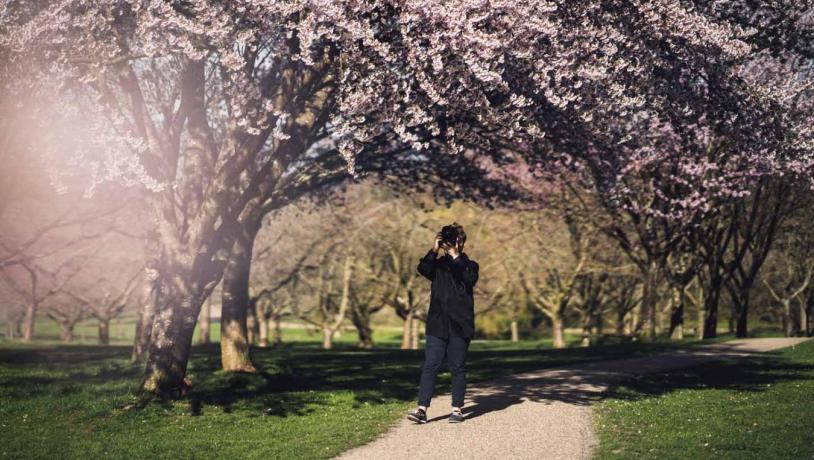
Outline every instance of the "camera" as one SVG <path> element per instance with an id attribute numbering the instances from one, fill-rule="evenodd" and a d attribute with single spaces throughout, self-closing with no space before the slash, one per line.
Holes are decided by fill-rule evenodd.
<path id="1" fill-rule="evenodd" d="M 447 245 L 453 247 L 455 246 L 459 235 L 459 231 L 457 227 L 452 225 L 445 225 L 441 230 L 442 243 Z"/>

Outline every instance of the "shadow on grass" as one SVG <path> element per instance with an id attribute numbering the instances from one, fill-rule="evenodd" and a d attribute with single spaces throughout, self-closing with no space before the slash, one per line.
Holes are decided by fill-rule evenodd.
<path id="1" fill-rule="evenodd" d="M 0 364 L 26 365 L 31 364 L 89 364 L 116 358 L 120 359 L 129 358 L 133 348 L 126 346 L 106 346 L 84 345 L 62 345 L 56 346 L 25 348 L 21 347 L 9 348 L 0 348 Z"/>
<path id="2" fill-rule="evenodd" d="M 233 374 L 220 371 L 220 350 L 217 344 L 194 347 L 188 374 L 194 384 L 184 403 L 191 415 L 200 415 L 211 409 L 227 413 L 238 411 L 259 415 L 282 417 L 309 414 L 318 406 L 331 404 L 330 392 L 353 391 L 353 406 L 415 400 L 424 350 L 401 350 L 391 348 L 360 350 L 349 344 L 340 344 L 333 350 L 322 350 L 314 343 L 289 343 L 280 348 L 253 349 L 253 359 L 260 372 L 254 374 Z M 657 352 L 676 350 L 676 345 L 668 343 L 610 345 L 591 348 L 496 350 L 470 349 L 467 361 L 469 383 L 496 379 L 492 394 L 469 393 L 466 398 L 471 404 L 464 410 L 470 418 L 495 410 L 502 410 L 526 399 L 586 404 L 598 396 L 589 391 L 576 391 L 572 386 L 576 384 L 606 383 L 608 376 L 597 370 L 581 374 L 579 382 L 566 375 L 549 375 L 538 380 L 499 377 L 538 369 L 576 365 L 591 369 L 588 363 L 621 358 L 644 357 Z M 117 397 L 136 391 L 144 366 L 129 364 L 130 347 L 69 346 L 65 347 L 0 349 L 0 396 L 21 399 L 52 395 L 77 394 L 84 398 Z M 435 393 L 449 392 L 449 375 L 443 367 Z"/>
<path id="3" fill-rule="evenodd" d="M 721 361 L 668 372 L 650 374 L 615 385 L 608 392 L 605 397 L 630 401 L 660 396 L 678 390 L 722 389 L 743 392 L 762 392 L 768 390 L 773 385 L 780 382 L 809 379 L 814 371 L 814 365 L 798 363 L 782 357 L 769 355 L 735 359 L 726 359 Z"/>

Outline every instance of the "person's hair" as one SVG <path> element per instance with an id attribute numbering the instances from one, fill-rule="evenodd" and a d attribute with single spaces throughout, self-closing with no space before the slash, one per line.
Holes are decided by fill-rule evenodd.
<path id="1" fill-rule="evenodd" d="M 454 244 L 459 236 L 461 239 L 462 243 L 466 243 L 466 234 L 462 226 L 456 222 L 454 222 L 450 225 L 447 225 L 442 228 L 441 232 L 443 241 Z"/>

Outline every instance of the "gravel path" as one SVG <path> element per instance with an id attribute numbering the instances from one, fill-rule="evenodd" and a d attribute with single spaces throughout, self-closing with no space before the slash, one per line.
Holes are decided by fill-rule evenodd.
<path id="1" fill-rule="evenodd" d="M 735 340 L 723 343 L 696 346 L 640 358 L 592 362 L 513 375 L 488 382 L 468 385 L 464 413 L 466 421 L 455 425 L 446 421 L 452 401 L 449 394 L 435 396 L 428 410 L 428 423 L 420 426 L 403 418 L 376 440 L 368 444 L 343 453 L 339 459 L 407 459 L 426 458 L 459 459 L 589 459 L 596 440 L 592 431 L 591 404 L 598 400 L 611 383 L 638 375 L 691 366 L 726 357 L 735 357 L 787 347 L 811 339 L 799 338 L 763 338 Z"/>

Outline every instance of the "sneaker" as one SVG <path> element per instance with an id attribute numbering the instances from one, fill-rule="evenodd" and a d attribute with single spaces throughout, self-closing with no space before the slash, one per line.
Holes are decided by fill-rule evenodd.
<path id="1" fill-rule="evenodd" d="M 464 418 L 460 409 L 458 408 L 454 408 L 451 413 L 449 417 L 449 422 L 452 423 L 458 423 L 464 421 Z"/>
<path id="2" fill-rule="evenodd" d="M 418 423 L 422 424 L 427 423 L 427 418 L 426 411 L 420 408 L 417 408 L 412 411 L 408 413 L 407 418 L 412 421 Z"/>

